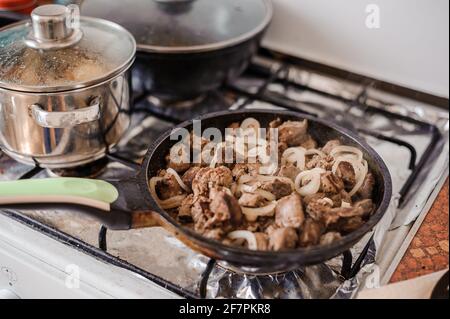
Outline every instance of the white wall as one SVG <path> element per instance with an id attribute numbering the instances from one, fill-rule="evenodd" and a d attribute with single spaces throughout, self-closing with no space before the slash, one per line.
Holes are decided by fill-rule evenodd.
<path id="1" fill-rule="evenodd" d="M 275 8 L 275 17 L 264 43 L 265 46 L 318 62 L 327 64 L 376 78 L 445 97 L 449 97 L 449 0 L 273 0 Z M 366 6 L 373 3 L 380 7 L 380 29 L 370 29 L 366 27 Z"/>

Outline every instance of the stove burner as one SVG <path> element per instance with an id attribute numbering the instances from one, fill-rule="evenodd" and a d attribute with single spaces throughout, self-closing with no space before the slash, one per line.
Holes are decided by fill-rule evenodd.
<path id="1" fill-rule="evenodd" d="M 264 299 L 269 298 L 273 299 L 314 298 L 331 298 L 331 291 L 335 291 L 344 279 L 337 273 L 333 271 L 324 264 L 319 264 L 299 269 L 272 274 L 256 274 L 238 273 L 223 268 L 219 265 L 211 269 L 207 277 L 201 282 L 199 292 L 202 298 L 229 298 L 234 299 L 239 298 Z M 316 277 L 322 278 L 328 289 L 324 289 L 321 285 L 315 285 L 312 279 Z M 310 289 L 301 289 L 306 283 Z"/>
<path id="2" fill-rule="evenodd" d="M 55 177 L 71 177 L 90 178 L 94 178 L 102 174 L 106 169 L 109 160 L 105 157 L 90 163 L 84 165 L 71 168 L 57 169 L 47 169 L 48 175 Z"/>
<path id="3" fill-rule="evenodd" d="M 270 272 L 264 271 L 264 267 L 258 269 L 254 268 L 248 268 L 236 266 L 230 264 L 222 261 L 217 261 L 216 263 L 217 267 L 228 273 L 231 273 L 238 276 L 240 275 L 263 276 L 276 276 L 288 273 L 289 272 L 296 270 L 294 269 L 287 269 L 282 271 Z"/>
<path id="4" fill-rule="evenodd" d="M 156 107 L 165 108 L 181 109 L 186 108 L 193 108 L 203 102 L 207 96 L 207 94 L 203 94 L 194 98 L 185 100 L 170 99 L 166 99 L 151 95 L 147 97 L 148 102 Z"/>
<path id="5" fill-rule="evenodd" d="M 184 100 L 170 99 L 162 98 L 151 95 L 145 95 L 137 102 L 136 109 L 138 111 L 145 112 L 158 117 L 166 118 L 173 122 L 182 122 L 207 113 L 228 110 L 232 102 L 226 100 L 226 99 L 222 93 L 217 91 L 212 91 L 196 97 L 192 99 Z"/>

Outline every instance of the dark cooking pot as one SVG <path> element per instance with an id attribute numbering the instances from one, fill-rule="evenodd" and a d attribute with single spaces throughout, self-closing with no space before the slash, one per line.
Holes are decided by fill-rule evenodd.
<path id="1" fill-rule="evenodd" d="M 332 244 L 276 252 L 254 251 L 237 247 L 227 246 L 219 242 L 206 238 L 190 229 L 182 226 L 168 213 L 160 208 L 150 194 L 147 181 L 166 165 L 165 157 L 175 142 L 170 139 L 171 131 L 167 132 L 160 137 L 149 150 L 140 171 L 137 176 L 124 181 L 109 182 L 77 179 L 28 180 L 13 182 L 0 182 L 0 207 L 14 207 L 20 204 L 20 209 L 26 208 L 23 204 L 34 204 L 32 209 L 36 209 L 36 203 L 64 203 L 64 209 L 72 208 L 89 214 L 97 218 L 110 228 L 116 230 L 158 226 L 164 227 L 191 248 L 207 256 L 250 271 L 259 272 L 268 272 L 283 271 L 328 260 L 342 253 L 354 245 L 381 220 L 389 205 L 392 192 L 392 185 L 389 172 L 379 155 L 353 132 L 322 120 L 292 112 L 267 110 L 248 110 L 244 111 L 229 111 L 208 115 L 200 118 L 203 129 L 214 127 L 224 131 L 229 124 L 252 117 L 260 121 L 262 127 L 268 127 L 269 122 L 279 117 L 283 120 L 309 120 L 309 131 L 313 138 L 322 144 L 331 139 L 338 139 L 347 145 L 355 146 L 362 150 L 376 181 L 373 197 L 377 209 L 367 222 L 358 229 Z M 191 130 L 193 121 L 189 121 L 178 126 Z M 49 209 L 48 204 L 41 208 Z"/>
<path id="2" fill-rule="evenodd" d="M 237 77 L 242 73 L 257 50 L 263 34 L 272 19 L 272 12 L 271 0 L 136 0 L 131 4 L 125 1 L 93 0 L 83 0 L 81 4 L 81 10 L 84 15 L 106 18 L 126 27 L 135 36 L 138 46 L 138 56 L 134 71 L 144 88 L 159 98 L 173 100 L 184 100 L 194 98 L 203 93 L 217 88 L 227 81 Z"/>

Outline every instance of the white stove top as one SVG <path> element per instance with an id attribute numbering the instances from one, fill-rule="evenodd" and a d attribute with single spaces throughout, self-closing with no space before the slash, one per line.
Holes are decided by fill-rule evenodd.
<path id="1" fill-rule="evenodd" d="M 160 228 L 107 233 L 108 254 L 96 249 L 101 225 L 96 222 L 66 211 L 32 211 L 24 214 L 31 219 L 18 218 L 16 212 L 0 214 L 0 296 L 30 298 L 169 298 L 198 296 L 199 282 L 208 262 L 207 258 L 193 252 Z M 295 293 L 287 297 L 351 297 L 360 288 L 367 274 L 373 274 L 369 281 L 376 285 L 388 281 L 411 237 L 435 197 L 435 192 L 448 174 L 448 113 L 436 108 L 413 101 L 387 95 L 369 88 L 367 92 L 371 101 L 387 100 L 395 104 L 388 109 L 430 122 L 439 127 L 443 135 L 442 148 L 427 166 L 427 176 L 422 176 L 420 188 L 414 188 L 415 194 L 403 209 L 397 209 L 395 196 L 390 211 L 375 232 L 375 241 L 369 253 L 377 253 L 375 263 L 365 259 L 368 263 L 355 278 L 344 280 L 338 273 L 340 258 L 323 265 L 308 267 L 296 273 L 296 280 L 302 283 L 307 276 L 313 275 L 319 278 L 314 287 L 300 284 Z M 430 137 L 417 132 L 410 132 L 399 123 L 393 124 L 378 116 L 358 114 L 358 109 L 348 110 L 348 105 L 307 91 L 286 90 L 278 84 L 269 85 L 269 93 L 273 96 L 288 95 L 304 110 L 320 112 L 321 116 L 339 121 L 339 113 L 354 116 L 356 126 L 360 124 L 387 134 L 391 131 L 398 137 L 411 143 L 417 150 L 420 158 Z M 134 126 L 120 144 L 120 151 L 130 157 L 140 158 L 148 145 L 163 131 L 170 128 L 172 124 L 153 117 L 140 114 L 133 117 Z M 410 154 L 404 149 L 387 144 L 371 137 L 365 137 L 386 161 L 394 180 L 394 192 L 399 191 L 410 172 L 406 164 Z M 293 68 L 289 73 L 296 81 L 352 100 L 361 93 L 362 87 Z M 0 180 L 16 179 L 31 169 L 13 161 L 2 154 L 0 158 Z M 209 279 L 207 297 L 227 297 L 222 286 L 225 279 L 236 276 L 216 267 Z M 101 178 L 122 178 L 131 174 L 131 170 L 119 163 L 110 163 Z M 356 260 L 369 238 L 371 233 L 351 251 Z M 271 104 L 255 101 L 245 107 L 274 108 Z M 249 276 L 239 280 L 240 290 L 253 278 Z M 237 84 L 257 85 L 252 80 L 243 78 Z M 231 291 L 235 296 L 258 297 L 251 292 L 247 295 Z M 246 99 L 238 99 L 233 102 L 233 108 L 238 106 Z M 43 171 L 33 178 L 48 177 L 47 172 Z M 61 233 L 68 234 L 62 239 L 57 236 Z M 325 280 L 328 285 L 321 285 L 319 280 Z M 48 227 L 45 233 L 39 225 Z M 173 288 L 178 286 L 185 294 Z"/>
<path id="2" fill-rule="evenodd" d="M 179 296 L 132 272 L 106 263 L 57 241 L 10 218 L 0 214 L 0 294 L 6 297 L 50 299 L 70 298 L 179 298 Z"/>

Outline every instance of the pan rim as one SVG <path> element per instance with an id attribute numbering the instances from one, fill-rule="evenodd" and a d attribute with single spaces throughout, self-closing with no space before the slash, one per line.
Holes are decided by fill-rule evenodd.
<path id="1" fill-rule="evenodd" d="M 151 207 L 155 209 L 157 213 L 180 232 L 196 243 L 201 242 L 203 246 L 212 247 L 216 250 L 220 250 L 220 257 L 233 255 L 234 254 L 244 255 L 250 259 L 254 259 L 255 262 L 259 262 L 263 259 L 267 261 L 277 258 L 286 258 L 278 261 L 281 265 L 285 260 L 295 261 L 299 261 L 303 264 L 308 264 L 300 261 L 307 256 L 311 259 L 315 256 L 326 255 L 332 258 L 340 254 L 367 234 L 378 224 L 385 214 L 391 202 L 392 196 L 392 181 L 390 173 L 384 161 L 376 151 L 362 139 L 353 132 L 343 127 L 319 118 L 297 112 L 281 110 L 253 109 L 248 109 L 244 110 L 213 112 L 182 123 L 169 130 L 164 133 L 152 144 L 147 153 L 138 178 L 141 190 L 144 194 L 144 198 Z M 218 241 L 207 238 L 186 227 L 181 225 L 164 210 L 159 207 L 156 202 L 150 194 L 147 186 L 149 178 L 148 173 L 151 160 L 161 144 L 169 137 L 173 129 L 182 128 L 191 125 L 194 120 L 205 120 L 218 117 L 225 115 L 240 115 L 245 114 L 257 118 L 258 114 L 272 114 L 275 118 L 278 116 L 291 116 L 300 119 L 305 119 L 316 122 L 338 132 L 340 135 L 348 137 L 368 153 L 379 169 L 383 178 L 383 195 L 377 208 L 370 218 L 358 229 L 344 236 L 339 240 L 327 245 L 317 245 L 309 247 L 292 249 L 280 251 L 255 251 L 243 248 L 226 245 Z M 252 262 L 223 257 L 223 261 L 247 264 Z M 328 260 L 328 258 L 322 260 Z"/>

